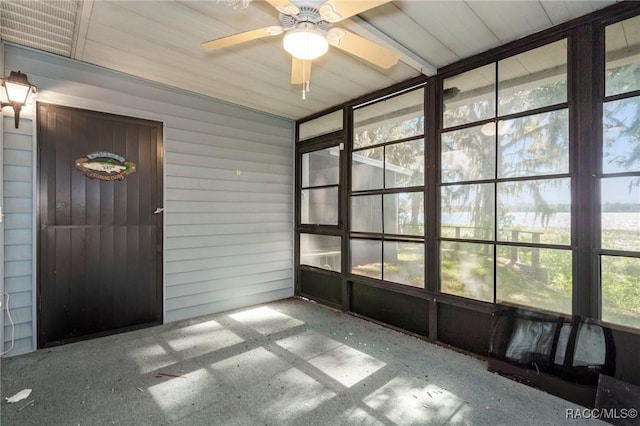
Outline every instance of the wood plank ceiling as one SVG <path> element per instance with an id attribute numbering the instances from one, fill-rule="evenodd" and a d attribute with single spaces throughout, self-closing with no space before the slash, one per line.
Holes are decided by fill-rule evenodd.
<path id="1" fill-rule="evenodd" d="M 334 48 L 313 63 L 310 91 L 306 99 L 302 99 L 300 86 L 290 84 L 291 59 L 283 49 L 281 36 L 257 40 L 218 51 L 204 51 L 201 42 L 245 31 L 279 24 L 276 10 L 264 1 L 253 0 L 246 9 L 227 6 L 223 1 L 185 1 L 55 0 L 47 1 L 25 0 L 1 0 L 0 5 L 0 38 L 5 41 L 61 55 L 287 118 L 297 119 L 421 74 L 430 75 L 439 67 L 607 6 L 616 1 L 553 0 L 549 1 L 440 1 L 398 0 L 380 6 L 336 25 L 398 50 L 401 55 L 400 63 L 389 70 L 383 70 Z M 295 3 L 321 4 L 323 0 L 291 0 Z"/>

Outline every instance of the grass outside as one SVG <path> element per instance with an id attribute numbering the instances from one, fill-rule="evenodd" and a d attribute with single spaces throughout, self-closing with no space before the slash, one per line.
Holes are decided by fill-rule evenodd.
<path id="1" fill-rule="evenodd" d="M 532 267 L 535 249 L 518 248 L 518 262 L 512 262 L 511 247 L 499 246 L 497 262 L 483 248 L 490 245 L 442 242 L 440 276 L 442 292 L 489 302 L 493 302 L 493 269 L 496 264 L 496 300 L 571 315 L 572 295 L 572 257 L 570 250 L 548 249 L 538 249 L 539 268 Z M 602 276 L 602 301 L 603 321 L 640 329 L 640 259 L 620 256 L 602 256 L 601 262 Z M 397 255 L 397 261 L 357 265 L 351 270 L 355 274 L 381 279 L 384 271 L 384 280 L 424 288 L 424 258 L 420 253 L 399 249 Z M 617 245 L 636 247 L 640 238 L 640 232 L 624 232 L 603 230 L 603 242 L 616 241 Z M 546 229 L 545 234 L 554 235 L 553 230 Z"/>

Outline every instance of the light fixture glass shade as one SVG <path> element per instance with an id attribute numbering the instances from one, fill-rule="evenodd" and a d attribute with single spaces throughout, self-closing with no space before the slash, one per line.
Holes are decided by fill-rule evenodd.
<path id="1" fill-rule="evenodd" d="M 19 71 L 17 72 L 11 71 L 9 77 L 0 79 L 0 91 L 1 107 L 11 106 L 14 111 L 14 117 L 15 127 L 19 128 L 20 112 L 22 108 L 30 99 L 31 95 L 37 89 L 28 80 L 27 76 Z"/>
<path id="2" fill-rule="evenodd" d="M 11 103 L 15 103 L 25 105 L 29 99 L 30 94 L 34 88 L 29 82 L 26 76 L 20 72 L 11 71 L 10 75 L 5 79 L 3 79 L 2 84 L 4 91 L 2 98 Z"/>
<path id="3" fill-rule="evenodd" d="M 328 42 L 322 33 L 316 30 L 304 29 L 292 29 L 285 34 L 283 42 L 283 46 L 287 52 L 296 57 L 303 60 L 313 60 L 323 55 L 328 49 Z"/>
<path id="4" fill-rule="evenodd" d="M 7 81 L 5 81 L 5 85 L 6 96 L 9 102 L 13 102 L 22 104 L 26 104 L 30 91 L 31 87 L 27 85 L 18 84 Z"/>

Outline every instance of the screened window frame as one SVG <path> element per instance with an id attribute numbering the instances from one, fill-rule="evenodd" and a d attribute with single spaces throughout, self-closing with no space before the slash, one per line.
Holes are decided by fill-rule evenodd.
<path id="1" fill-rule="evenodd" d="M 428 250 L 426 242 L 427 226 L 427 199 L 426 195 L 427 179 L 427 133 L 428 125 L 427 120 L 428 85 L 426 81 L 370 99 L 365 102 L 347 107 L 347 112 L 349 116 L 349 126 L 346 131 L 349 139 L 347 152 L 349 176 L 347 195 L 348 200 L 347 213 L 351 217 L 351 201 L 354 197 L 379 195 L 382 199 L 381 222 L 382 232 L 372 232 L 352 231 L 350 218 L 346 231 L 347 235 L 348 261 L 346 272 L 349 279 L 361 280 L 374 280 L 386 287 L 390 287 L 416 289 L 422 292 L 427 291 L 427 264 Z M 363 147 L 355 148 L 353 143 L 355 128 L 353 121 L 354 111 L 408 93 L 414 90 L 423 90 L 423 109 L 424 125 L 422 134 L 382 142 Z M 386 147 L 418 140 L 423 140 L 423 156 L 424 172 L 422 185 L 402 187 L 386 187 Z M 417 287 L 384 279 L 384 252 L 385 242 L 414 243 L 421 243 L 424 249 L 424 270 L 422 287 Z M 410 194 L 420 192 L 423 196 L 422 204 L 423 214 L 423 235 L 409 235 L 389 233 L 384 231 L 385 216 L 384 209 L 384 196 L 395 194 Z M 358 152 L 382 147 L 384 151 L 382 162 L 383 166 L 383 186 L 377 189 L 353 190 L 352 185 L 352 174 L 353 154 Z M 381 279 L 352 273 L 351 240 L 370 241 L 379 241 L 381 248 L 380 258 L 382 262 Z"/>
<path id="2" fill-rule="evenodd" d="M 438 305 L 455 306 L 477 312 L 492 313 L 501 303 L 479 301 L 441 292 L 440 262 L 439 254 L 441 219 L 440 192 L 441 185 L 440 160 L 443 119 L 443 81 L 447 78 L 566 38 L 568 52 L 567 73 L 567 101 L 562 103 L 502 116 L 508 118 L 516 118 L 538 112 L 569 108 L 569 173 L 542 175 L 538 177 L 498 178 L 485 180 L 492 183 L 569 177 L 571 181 L 571 240 L 569 246 L 541 245 L 536 247 L 569 250 L 572 254 L 572 314 L 601 319 L 601 301 L 599 256 L 608 254 L 637 256 L 635 252 L 600 250 L 600 193 L 602 142 L 602 113 L 604 101 L 634 96 L 627 93 L 604 97 L 605 54 L 604 37 L 605 26 L 639 15 L 640 9 L 632 2 L 623 2 L 593 13 L 440 68 L 434 77 L 420 76 L 340 105 L 344 113 L 343 140 L 345 144 L 343 155 L 344 178 L 341 190 L 342 254 L 343 310 L 350 310 L 350 291 L 352 283 L 364 283 L 369 286 L 386 289 L 424 299 L 429 300 L 429 339 L 438 340 Z M 351 274 L 349 245 L 352 238 L 381 239 L 381 236 L 350 232 L 349 211 L 351 192 L 351 166 L 353 122 L 352 109 L 403 93 L 420 85 L 425 87 L 424 170 L 424 187 L 414 187 L 424 193 L 425 288 L 420 290 L 402 285 Z M 497 228 L 492 246 L 529 247 L 525 243 L 497 241 Z M 496 117 L 468 124 L 448 127 L 447 131 L 497 121 Z M 387 192 L 404 192 L 410 188 L 384 188 L 379 191 L 364 191 L 360 194 L 381 194 Z M 296 157 L 300 146 L 313 143 L 315 139 L 298 141 L 296 134 Z M 298 121 L 303 122 L 335 110 L 333 108 Z M 639 335 L 640 330 L 612 324 L 613 328 L 621 328 Z M 313 232 L 322 233 L 339 232 L 321 227 Z M 474 242 L 485 244 L 485 240 L 460 239 L 459 242 Z M 362 149 L 396 143 L 395 140 Z M 484 182 L 480 181 L 460 181 L 451 184 Z M 531 310 L 545 311 L 531 306 Z M 296 219 L 300 210 L 296 206 Z"/>
<path id="3" fill-rule="evenodd" d="M 509 49 L 492 56 L 488 56 L 485 60 L 463 65 L 438 75 L 438 98 L 440 113 L 438 117 L 439 126 L 435 142 L 437 149 L 437 177 L 436 182 L 437 212 L 436 246 L 434 250 L 438 259 L 434 262 L 437 272 L 436 291 L 441 297 L 459 299 L 463 304 L 474 303 L 497 305 L 509 305 L 508 301 L 497 301 L 497 269 L 496 261 L 498 254 L 498 249 L 502 247 L 510 247 L 514 250 L 527 249 L 551 249 L 572 251 L 572 310 L 570 314 L 575 313 L 576 283 L 575 271 L 576 265 L 576 205 L 574 191 L 576 172 L 574 163 L 576 148 L 575 138 L 576 130 L 573 125 L 575 114 L 575 91 L 573 70 L 577 69 L 575 62 L 575 45 L 578 41 L 573 28 L 542 38 L 537 39 L 530 43 Z M 498 184 L 529 181 L 541 181 L 570 178 L 571 200 L 571 240 L 569 244 L 557 244 L 499 240 L 498 213 Z M 511 177 L 498 177 L 499 145 L 499 134 L 497 127 L 500 121 L 509 120 L 562 110 L 568 110 L 568 135 L 569 139 L 568 158 L 568 171 L 564 173 Z M 515 113 L 499 115 L 498 106 L 500 89 L 499 70 L 499 62 L 515 56 L 565 39 L 567 44 L 566 71 L 567 96 L 566 101 Z M 442 241 L 457 243 L 487 244 L 493 246 L 493 302 L 488 302 L 442 291 L 440 248 Z M 442 208 L 441 203 L 441 188 L 446 187 L 473 184 L 492 184 L 494 201 L 492 238 L 488 239 L 441 237 Z M 496 128 L 496 133 L 493 139 L 495 148 L 494 157 L 494 173 L 492 178 L 446 182 L 442 182 L 441 171 L 442 135 L 451 132 L 481 126 L 492 122 Z M 444 128 L 444 83 L 446 79 L 492 64 L 495 66 L 493 87 L 495 108 L 494 117 Z M 544 309 L 523 305 L 515 305 L 525 308 L 544 311 Z"/>
<path id="4" fill-rule="evenodd" d="M 602 248 L 602 201 L 601 186 L 603 181 L 610 178 L 623 178 L 627 177 L 640 179 L 640 167 L 635 171 L 613 172 L 604 172 L 604 111 L 606 103 L 640 97 L 640 89 L 637 89 L 606 96 L 606 30 L 608 26 L 617 24 L 628 19 L 640 16 L 640 11 L 635 12 L 625 13 L 601 21 L 596 27 L 598 34 L 598 46 L 600 50 L 597 65 L 600 71 L 598 74 L 597 99 L 595 113 L 598 119 L 595 129 L 596 135 L 596 157 L 593 174 L 595 198 L 593 209 L 594 213 L 593 223 L 597 225 L 594 232 L 593 263 L 592 272 L 594 283 L 592 287 L 595 297 L 594 308 L 600 320 L 603 316 L 603 284 L 602 257 L 622 257 L 640 259 L 640 251 L 606 248 Z M 606 324 L 613 327 L 640 334 L 640 329 L 617 323 L 601 320 Z"/>

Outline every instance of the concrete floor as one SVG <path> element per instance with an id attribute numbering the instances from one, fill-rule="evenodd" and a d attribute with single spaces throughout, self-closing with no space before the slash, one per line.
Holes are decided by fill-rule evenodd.
<path id="1" fill-rule="evenodd" d="M 580 408 L 568 402 L 486 371 L 485 362 L 304 300 L 290 299 L 272 303 L 58 347 L 1 360 L 1 425 L 383 425 L 471 424 L 476 425 L 574 425 L 590 422 L 567 419 L 566 410 Z M 26 388 L 34 389 L 28 399 L 11 404 L 4 399 Z"/>

